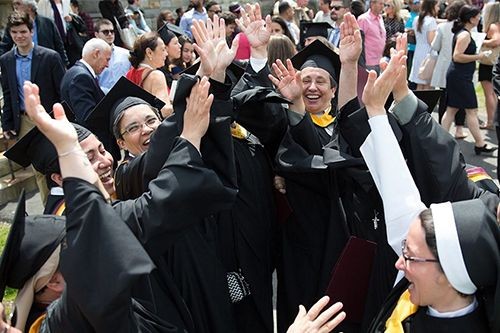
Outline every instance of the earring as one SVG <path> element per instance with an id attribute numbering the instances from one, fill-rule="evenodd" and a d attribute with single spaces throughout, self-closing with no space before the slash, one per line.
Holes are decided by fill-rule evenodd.
<path id="1" fill-rule="evenodd" d="M 148 57 L 150 61 L 152 61 L 152 57 Z"/>

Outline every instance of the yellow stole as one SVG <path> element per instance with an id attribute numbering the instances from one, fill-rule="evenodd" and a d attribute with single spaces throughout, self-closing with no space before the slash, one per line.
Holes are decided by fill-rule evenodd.
<path id="1" fill-rule="evenodd" d="M 249 134 L 247 130 L 236 122 L 233 122 L 230 127 L 231 131 L 231 135 L 236 138 L 240 139 L 244 139 L 248 138 Z"/>
<path id="2" fill-rule="evenodd" d="M 54 214 L 54 215 L 59 216 L 63 216 L 66 208 L 65 206 L 65 202 L 63 200 L 58 206 L 55 211 Z"/>
<path id="3" fill-rule="evenodd" d="M 327 127 L 333 123 L 335 119 L 330 113 L 331 109 L 331 105 L 321 114 L 315 114 L 309 113 L 310 116 L 314 124 L 318 126 L 323 128 Z"/>
<path id="4" fill-rule="evenodd" d="M 405 291 L 400 297 L 398 301 L 396 306 L 391 315 L 386 322 L 386 326 L 385 333 L 402 333 L 404 332 L 402 324 L 403 321 L 418 310 L 418 306 L 411 303 L 410 298 L 410 294 L 408 290 Z"/>
<path id="5" fill-rule="evenodd" d="M 35 321 L 31 326 L 29 330 L 29 333 L 38 333 L 41 327 L 42 323 L 46 316 L 46 314 L 43 314 L 35 320 Z"/>

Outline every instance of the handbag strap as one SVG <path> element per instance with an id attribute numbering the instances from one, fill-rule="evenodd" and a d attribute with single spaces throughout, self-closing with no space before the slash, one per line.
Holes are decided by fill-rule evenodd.
<path id="1" fill-rule="evenodd" d="M 144 82 L 148 77 L 154 70 L 155 69 L 150 68 L 145 68 L 144 73 L 145 71 L 145 75 L 144 75 L 139 83 L 139 85 L 142 89 L 143 87 Z"/>

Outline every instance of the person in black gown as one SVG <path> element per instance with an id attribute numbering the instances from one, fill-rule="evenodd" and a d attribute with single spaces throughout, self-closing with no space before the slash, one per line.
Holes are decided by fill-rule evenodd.
<path id="1" fill-rule="evenodd" d="M 432 204 L 428 210 L 421 200 L 420 194 L 389 124 L 383 104 L 398 78 L 405 80 L 404 50 L 394 54 L 385 72 L 376 80 L 376 73 L 371 71 L 363 96 L 370 123 L 371 132 L 360 148 L 383 200 L 388 240 L 394 251 L 400 255 L 395 265 L 405 276 L 394 289 L 368 332 L 442 332 L 450 330 L 457 332 L 498 332 L 500 325 L 498 314 L 500 303 L 499 280 L 500 254 L 500 230 L 495 216 L 498 198 L 492 208 L 479 199 Z M 436 149 L 439 145 L 438 136 L 429 136 L 427 144 Z M 441 159 L 442 164 L 447 165 L 450 161 Z M 481 253 L 481 260 L 477 259 L 477 253 Z M 424 157 L 422 164 L 429 164 Z M 402 113 L 401 119 L 409 116 Z"/>

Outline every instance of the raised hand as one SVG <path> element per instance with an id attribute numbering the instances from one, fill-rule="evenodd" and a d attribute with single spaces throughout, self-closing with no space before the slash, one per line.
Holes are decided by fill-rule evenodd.
<path id="1" fill-rule="evenodd" d="M 227 67 L 234 60 L 239 43 L 239 39 L 235 38 L 232 43 L 231 48 L 229 48 L 226 42 L 225 28 L 225 24 L 224 20 L 216 15 L 214 15 L 213 21 L 207 20 L 206 24 L 202 21 L 194 20 L 192 30 L 196 43 L 194 47 L 200 56 L 201 59 L 200 74 L 210 76 L 215 73 L 223 76 Z"/>
<path id="2" fill-rule="evenodd" d="M 181 136 L 192 143 L 199 151 L 201 139 L 208 129 L 209 122 L 210 108 L 214 98 L 212 94 L 208 95 L 210 84 L 207 77 L 203 77 L 200 81 L 195 84 L 191 91 L 190 95 L 187 99 L 187 104 L 184 116 L 184 127 Z"/>
<path id="3" fill-rule="evenodd" d="M 406 75 L 400 75 L 396 78 L 393 90 L 393 95 L 396 102 L 400 101 L 408 95 L 410 91 L 407 80 Z M 396 52 L 403 52 L 406 56 L 407 50 L 407 34 L 406 33 L 399 35 L 396 39 Z M 384 71 L 388 64 L 387 63 L 381 64 L 381 69 Z M 406 60 L 405 63 L 406 66 Z"/>
<path id="4" fill-rule="evenodd" d="M 323 333 L 330 332 L 344 320 L 346 316 L 345 312 L 342 312 L 336 315 L 342 308 L 342 304 L 338 302 L 322 312 L 323 308 L 329 303 L 329 296 L 325 296 L 316 302 L 307 313 L 303 305 L 299 305 L 299 312 L 296 317 L 293 324 L 288 329 L 287 333 Z M 334 319 L 330 319 L 335 315 Z"/>
<path id="5" fill-rule="evenodd" d="M 359 26 L 355 17 L 351 13 L 347 13 L 344 17 L 344 21 L 340 24 L 340 35 L 339 54 L 341 63 L 357 63 L 362 50 L 362 40 Z"/>
<path id="6" fill-rule="evenodd" d="M 76 130 L 67 119 L 65 115 L 64 110 L 61 104 L 57 103 L 53 106 L 54 119 L 50 117 L 40 102 L 39 89 L 37 85 L 26 80 L 23 87 L 25 99 L 26 112 L 30 118 L 38 128 L 54 145 L 59 155 L 60 154 L 64 154 L 80 146 L 79 145 Z"/>
<path id="7" fill-rule="evenodd" d="M 290 59 L 287 59 L 287 67 L 278 59 L 272 66 L 275 76 L 269 74 L 269 78 L 274 85 L 281 94 L 286 98 L 290 100 L 295 104 L 300 101 L 302 103 L 302 92 L 303 88 L 302 81 L 300 75 L 300 71 L 295 70 Z"/>
<path id="8" fill-rule="evenodd" d="M 265 22 L 262 18 L 260 6 L 257 2 L 255 5 L 246 4 L 245 9 L 241 9 L 241 18 L 237 19 L 236 22 L 241 31 L 247 36 L 249 43 L 252 48 L 257 48 L 267 46 L 271 35 L 271 19 L 270 15 L 266 15 Z"/>
<path id="9" fill-rule="evenodd" d="M 385 114 L 384 106 L 387 99 L 395 84 L 403 74 L 406 79 L 406 56 L 404 50 L 397 51 L 393 50 L 390 62 L 382 74 L 377 79 L 377 75 L 375 71 L 370 71 L 367 82 L 364 89 L 362 99 L 366 107 L 368 115 L 371 117 L 379 115 Z"/>

